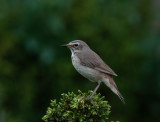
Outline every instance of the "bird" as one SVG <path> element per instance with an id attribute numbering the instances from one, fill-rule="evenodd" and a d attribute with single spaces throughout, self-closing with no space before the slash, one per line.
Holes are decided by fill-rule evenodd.
<path id="1" fill-rule="evenodd" d="M 91 100 L 96 92 L 100 86 L 102 82 L 111 89 L 111 91 L 117 95 L 124 104 L 125 104 L 124 98 L 123 97 L 119 91 L 117 86 L 115 82 L 114 81 L 113 76 L 117 76 L 117 74 L 101 59 L 99 55 L 94 52 L 84 41 L 80 40 L 73 40 L 67 44 L 61 45 L 70 49 L 71 53 L 71 57 L 72 63 L 75 69 L 83 76 L 89 80 L 93 82 L 97 82 L 98 84 L 89 97 L 84 99 Z"/>

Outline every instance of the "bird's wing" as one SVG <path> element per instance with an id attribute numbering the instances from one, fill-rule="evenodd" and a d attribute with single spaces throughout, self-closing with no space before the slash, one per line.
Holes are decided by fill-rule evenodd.
<path id="1" fill-rule="evenodd" d="M 84 54 L 80 53 L 76 54 L 80 56 L 77 57 L 79 57 L 81 64 L 81 65 L 89 67 L 101 72 L 111 75 L 116 76 L 118 75 L 106 64 L 104 62 L 94 51 L 90 50 L 91 51 L 86 51 L 85 54 L 83 53 Z"/>

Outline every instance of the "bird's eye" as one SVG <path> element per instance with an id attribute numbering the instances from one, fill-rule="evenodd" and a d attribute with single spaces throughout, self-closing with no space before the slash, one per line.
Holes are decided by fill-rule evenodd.
<path id="1" fill-rule="evenodd" d="M 79 44 L 74 44 L 75 47 L 79 46 L 77 45 Z"/>

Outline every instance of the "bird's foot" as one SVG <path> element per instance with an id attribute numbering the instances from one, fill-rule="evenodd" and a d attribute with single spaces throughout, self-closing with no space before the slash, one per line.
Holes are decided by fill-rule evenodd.
<path id="1" fill-rule="evenodd" d="M 92 99 L 89 97 L 79 97 L 79 99 L 90 100 Z"/>
<path id="2" fill-rule="evenodd" d="M 92 98 L 90 97 L 84 97 L 81 99 L 88 100 L 92 100 Z"/>
<path id="3" fill-rule="evenodd" d="M 92 99 L 92 97 L 81 97 L 81 99 L 87 100 L 92 102 L 94 104 L 95 103 Z"/>
<path id="4" fill-rule="evenodd" d="M 93 100 L 92 99 L 89 95 L 89 97 L 79 97 L 79 99 L 89 100 Z"/>

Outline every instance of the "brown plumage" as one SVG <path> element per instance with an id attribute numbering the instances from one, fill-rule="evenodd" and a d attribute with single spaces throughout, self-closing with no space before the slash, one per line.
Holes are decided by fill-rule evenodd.
<path id="1" fill-rule="evenodd" d="M 93 96 L 99 87 L 101 83 L 102 82 L 103 82 L 118 96 L 123 103 L 125 103 L 124 100 L 123 96 L 120 93 L 113 79 L 113 76 L 117 76 L 117 75 L 102 59 L 93 51 L 90 48 L 86 43 L 80 40 L 75 40 L 66 45 L 63 45 L 69 47 L 72 53 L 72 61 L 73 65 L 78 72 L 85 77 L 92 81 L 94 81 L 98 82 L 98 85 L 93 92 L 89 99 L 92 99 Z"/>
<path id="2" fill-rule="evenodd" d="M 113 88 L 110 89 L 120 98 L 120 99 L 123 103 L 124 105 L 125 103 L 124 98 L 123 97 L 119 91 L 116 84 L 115 83 L 113 79 L 113 77 L 108 75 L 107 77 L 109 80 L 109 81 Z M 114 90 L 115 88 L 115 92 Z"/>
<path id="3" fill-rule="evenodd" d="M 111 85 L 111 89 L 114 93 L 118 95 L 118 96 L 123 103 L 125 103 L 123 96 L 122 96 L 117 87 L 114 81 L 112 76 L 117 76 L 117 74 L 106 64 L 104 62 L 95 52 L 91 50 L 88 51 L 82 56 L 82 53 L 77 53 L 78 58 L 79 57 L 81 64 L 81 65 L 92 68 L 96 70 L 105 74 L 106 74 L 107 79 L 108 78 Z M 95 55 L 90 56 L 92 55 L 88 55 L 91 53 L 90 51 L 92 51 L 92 53 L 93 54 Z M 86 57 L 87 59 L 87 60 L 85 59 Z"/>
<path id="4" fill-rule="evenodd" d="M 111 74 L 109 75 L 117 76 L 117 74 L 106 64 L 104 62 L 94 51 L 90 50 L 88 51 L 86 51 L 85 54 L 79 53 L 77 53 L 77 57 L 78 56 L 80 60 L 82 65 L 89 67 L 104 73 Z M 89 55 L 92 53 L 94 55 Z"/>

